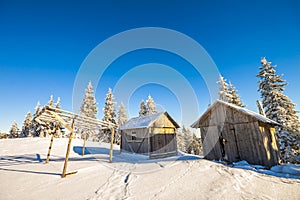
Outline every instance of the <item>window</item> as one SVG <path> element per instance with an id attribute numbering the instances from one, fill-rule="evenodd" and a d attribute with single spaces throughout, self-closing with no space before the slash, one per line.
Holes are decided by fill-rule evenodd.
<path id="1" fill-rule="evenodd" d="M 137 140 L 136 136 L 136 132 L 132 132 L 131 136 L 132 138 L 131 137 L 132 141 Z"/>

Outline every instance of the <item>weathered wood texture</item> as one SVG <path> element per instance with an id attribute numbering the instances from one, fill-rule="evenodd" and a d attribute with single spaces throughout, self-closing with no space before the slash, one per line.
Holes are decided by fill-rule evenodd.
<path id="1" fill-rule="evenodd" d="M 257 119 L 244 113 L 240 112 L 225 105 L 220 104 L 205 115 L 197 124 L 201 131 L 201 136 L 203 144 L 203 150 L 205 157 L 210 160 L 224 160 L 231 163 L 236 161 L 245 160 L 249 163 L 263 165 L 269 167 L 278 164 L 278 156 L 277 141 L 274 127 L 272 125 L 258 121 Z"/>

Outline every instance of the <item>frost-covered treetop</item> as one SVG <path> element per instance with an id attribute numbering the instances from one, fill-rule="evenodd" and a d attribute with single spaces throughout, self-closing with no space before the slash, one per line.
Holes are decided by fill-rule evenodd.
<path id="1" fill-rule="evenodd" d="M 49 100 L 48 103 L 49 106 L 53 106 L 53 95 L 51 95 Z"/>
<path id="2" fill-rule="evenodd" d="M 154 101 L 152 97 L 150 96 L 152 95 L 149 95 L 147 100 L 146 102 L 147 110 L 147 114 L 153 114 L 157 113 L 156 106 Z"/>

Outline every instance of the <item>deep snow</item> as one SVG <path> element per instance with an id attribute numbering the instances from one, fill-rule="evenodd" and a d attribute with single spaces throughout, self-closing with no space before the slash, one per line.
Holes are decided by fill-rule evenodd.
<path id="1" fill-rule="evenodd" d="M 244 162 L 237 163 L 230 167 L 214 162 L 208 161 L 192 155 L 184 155 L 163 159 L 149 160 L 146 156 L 123 153 L 119 154 L 119 147 L 115 145 L 113 163 L 108 163 L 109 144 L 88 142 L 85 156 L 81 157 L 82 140 L 74 139 L 67 172 L 78 171 L 78 173 L 63 179 L 60 177 L 62 170 L 67 144 L 67 139 L 54 139 L 49 165 L 44 163 L 50 142 L 50 138 L 27 138 L 25 139 L 16 139 L 0 140 L 0 199 L 129 199 L 242 199 L 300 199 L 300 181 L 299 166 L 291 165 L 273 167 L 272 170 L 267 170 L 260 166 L 252 166 Z"/>

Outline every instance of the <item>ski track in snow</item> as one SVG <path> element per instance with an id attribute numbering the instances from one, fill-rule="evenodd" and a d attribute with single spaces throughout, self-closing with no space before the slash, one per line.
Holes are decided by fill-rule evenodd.
<path id="1" fill-rule="evenodd" d="M 130 184 L 137 176 L 131 173 L 136 168 L 136 164 L 133 164 L 128 170 L 129 172 L 116 169 L 114 169 L 111 175 L 107 180 L 105 184 L 99 187 L 99 189 L 95 192 L 95 196 L 94 196 L 89 200 L 94 200 L 109 199 L 113 200 L 118 199 L 129 199 L 131 194 L 130 193 Z"/>

